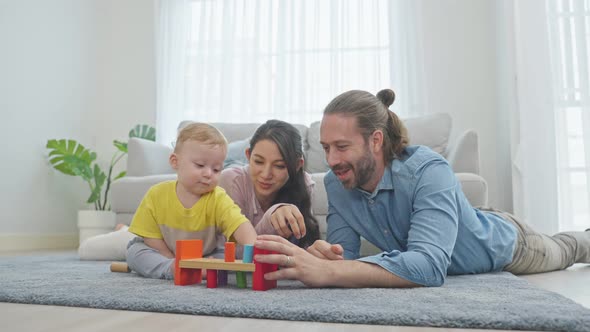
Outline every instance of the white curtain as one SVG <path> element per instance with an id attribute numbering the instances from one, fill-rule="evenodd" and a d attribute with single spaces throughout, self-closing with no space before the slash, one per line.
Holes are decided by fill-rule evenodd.
<path id="1" fill-rule="evenodd" d="M 156 29 L 155 33 L 156 43 L 155 53 L 156 57 L 156 102 L 157 116 L 156 123 L 157 141 L 166 144 L 170 144 L 175 140 L 177 125 L 186 118 L 184 97 L 186 88 L 186 69 L 188 61 L 188 49 L 191 23 L 190 0 L 161 0 L 156 2 Z"/>
<path id="2" fill-rule="evenodd" d="M 393 88 L 398 97 L 392 109 L 403 116 L 425 113 L 426 107 L 419 16 L 421 1 L 401 0 L 358 0 L 336 1 L 301 0 L 209 0 L 179 1 L 159 1 L 159 22 L 157 26 L 158 98 L 157 118 L 158 140 L 168 142 L 174 139 L 177 123 L 187 119 L 206 122 L 263 122 L 271 117 L 305 125 L 320 120 L 322 110 L 334 96 L 351 89 L 362 89 L 375 93 L 384 88 Z"/>
<path id="3" fill-rule="evenodd" d="M 588 71 L 588 2 L 581 0 L 570 1 L 552 0 L 543 1 L 524 0 L 514 2 L 515 41 L 518 111 L 514 118 L 514 124 L 516 128 L 513 176 L 515 214 L 545 233 L 567 230 L 583 230 L 590 225 L 588 185 L 590 167 L 590 129 Z"/>

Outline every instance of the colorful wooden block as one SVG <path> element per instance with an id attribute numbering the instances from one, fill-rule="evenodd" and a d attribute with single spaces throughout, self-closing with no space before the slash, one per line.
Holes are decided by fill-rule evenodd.
<path id="1" fill-rule="evenodd" d="M 235 260 L 235 244 L 229 246 L 229 251 L 234 251 L 234 254 L 226 255 L 226 259 L 231 259 L 233 256 L 233 261 L 226 261 L 221 259 L 207 258 L 202 258 L 202 240 L 178 240 L 176 246 L 175 269 L 175 285 L 188 285 L 202 282 L 201 272 L 202 268 L 207 270 L 207 288 L 214 288 L 227 285 L 227 271 L 236 271 L 237 283 L 239 288 L 247 288 L 247 282 L 246 272 L 253 272 L 252 285 L 252 290 L 266 290 L 277 287 L 277 282 L 264 279 L 264 274 L 278 270 L 278 265 L 274 264 L 265 264 L 255 261 L 252 264 L 252 257 L 257 254 L 272 254 L 273 252 L 256 248 L 246 245 L 244 249 L 245 261 Z"/>
<path id="2" fill-rule="evenodd" d="M 247 283 L 246 272 L 243 272 L 239 271 L 237 272 L 236 273 L 236 279 L 237 287 L 240 288 L 247 288 Z"/>
<path id="3" fill-rule="evenodd" d="M 178 240 L 176 244 L 175 269 L 174 280 L 175 285 L 190 285 L 202 282 L 201 269 L 190 269 L 181 267 L 180 260 L 189 259 L 202 258 L 202 252 L 203 244 L 202 240 Z"/>
<path id="4" fill-rule="evenodd" d="M 217 270 L 209 269 L 207 269 L 207 288 L 217 288 L 217 284 L 218 272 Z"/>
<path id="5" fill-rule="evenodd" d="M 244 245 L 243 257 L 242 261 L 245 263 L 252 263 L 253 261 L 253 245 Z"/>
<path id="6" fill-rule="evenodd" d="M 228 271 L 226 270 L 218 270 L 217 277 L 217 279 L 218 287 L 222 287 L 227 286 L 228 282 Z"/>
<path id="7" fill-rule="evenodd" d="M 225 262 L 234 262 L 235 260 L 235 243 L 233 242 L 226 242 L 225 245 Z"/>
<path id="8" fill-rule="evenodd" d="M 278 264 L 266 264 L 260 263 L 254 260 L 255 269 L 253 274 L 252 281 L 252 290 L 263 291 L 277 287 L 277 283 L 276 280 L 268 280 L 264 279 L 264 275 L 269 272 L 273 272 L 278 270 Z M 273 252 L 266 250 L 260 249 L 255 247 L 253 252 L 254 256 L 260 254 L 270 254 Z"/>

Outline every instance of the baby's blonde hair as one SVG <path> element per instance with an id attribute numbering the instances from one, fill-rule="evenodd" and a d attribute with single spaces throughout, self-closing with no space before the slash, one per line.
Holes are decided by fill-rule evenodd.
<path id="1" fill-rule="evenodd" d="M 216 146 L 216 145 L 221 146 L 225 149 L 227 149 L 227 141 L 223 134 L 216 128 L 208 124 L 204 123 L 200 123 L 194 122 L 182 127 L 179 132 L 174 149 L 174 152 L 177 153 L 182 144 L 189 140 L 193 140 L 205 144 Z"/>

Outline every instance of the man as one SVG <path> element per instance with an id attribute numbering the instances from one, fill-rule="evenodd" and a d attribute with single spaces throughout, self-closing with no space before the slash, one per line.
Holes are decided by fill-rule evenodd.
<path id="1" fill-rule="evenodd" d="M 320 130 L 320 137 L 331 171 L 324 177 L 329 204 L 327 241 L 318 240 L 306 251 L 292 245 L 283 239 L 271 236 L 259 236 L 255 246 L 276 251 L 276 255 L 260 255 L 256 260 L 283 265 L 283 269 L 266 275 L 266 279 L 297 279 L 310 286 L 369 287 L 392 287 L 441 286 L 447 274 L 467 274 L 506 270 L 516 274 L 533 273 L 563 269 L 579 262 L 590 263 L 590 232 L 572 232 L 556 234 L 552 237 L 538 233 L 509 214 L 498 210 L 473 208 L 467 200 L 452 170 L 444 158 L 424 146 L 409 146 L 405 128 L 397 116 L 388 110 L 395 97 L 392 90 L 383 90 L 375 96 L 367 92 L 353 90 L 337 96 L 325 109 Z M 385 252 L 358 259 L 361 236 Z"/>

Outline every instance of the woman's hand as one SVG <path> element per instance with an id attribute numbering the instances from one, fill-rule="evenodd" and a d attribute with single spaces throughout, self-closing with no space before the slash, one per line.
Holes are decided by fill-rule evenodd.
<path id="1" fill-rule="evenodd" d="M 289 279 L 298 280 L 311 287 L 320 287 L 330 285 L 333 276 L 327 263 L 332 263 L 316 257 L 285 239 L 279 236 L 273 235 L 259 235 L 254 245 L 258 248 L 276 252 L 276 254 L 255 255 L 254 260 L 262 263 L 277 264 L 281 267 L 278 271 L 266 273 L 264 277 L 268 280 L 276 280 Z"/>
<path id="2" fill-rule="evenodd" d="M 292 235 L 299 239 L 306 235 L 306 230 L 303 216 L 296 206 L 289 204 L 278 207 L 272 214 L 270 221 L 272 226 L 278 234 L 284 238 L 288 238 Z"/>

